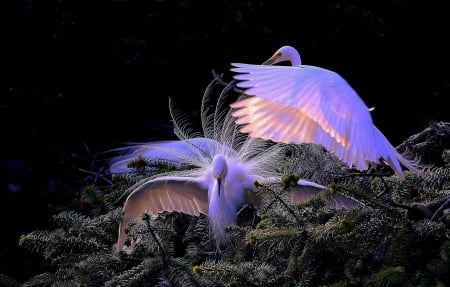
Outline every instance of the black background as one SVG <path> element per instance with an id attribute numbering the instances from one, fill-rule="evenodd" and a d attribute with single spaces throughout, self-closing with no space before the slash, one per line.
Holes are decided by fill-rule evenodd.
<path id="1" fill-rule="evenodd" d="M 419 1 L 375 1 L 371 4 L 358 1 L 296 1 L 297 8 L 291 6 L 294 1 L 135 1 L 127 0 L 105 1 L 48 1 L 19 0 L 0 2 L 0 106 L 1 158 L 0 175 L 3 231 L 0 272 L 26 277 L 32 266 L 27 266 L 22 250 L 16 246 L 20 234 L 47 227 L 55 199 L 73 191 L 68 183 L 72 181 L 76 184 L 79 176 L 72 165 L 86 166 L 90 154 L 114 147 L 125 141 L 146 141 L 172 138 L 168 107 L 168 97 L 173 97 L 181 108 L 197 120 L 202 96 L 215 71 L 230 79 L 230 62 L 261 63 L 282 45 L 292 45 L 299 50 L 304 64 L 321 66 L 338 72 L 353 86 L 369 107 L 376 107 L 372 114 L 375 124 L 395 146 L 408 137 L 424 129 L 430 121 L 449 121 L 448 104 L 450 85 L 448 30 L 450 22 L 445 5 Z M 12 192 L 11 186 L 18 187 L 18 192 Z"/>

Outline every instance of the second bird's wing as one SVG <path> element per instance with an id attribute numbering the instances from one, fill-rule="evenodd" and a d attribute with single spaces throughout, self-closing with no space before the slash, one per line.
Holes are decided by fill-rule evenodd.
<path id="1" fill-rule="evenodd" d="M 399 161 L 412 171 L 418 171 L 418 166 L 401 156 L 379 130 L 373 124 L 369 109 L 350 85 L 338 74 L 332 71 L 318 67 L 304 65 L 299 67 L 257 65 L 234 63 L 232 71 L 238 73 L 234 77 L 238 82 L 237 86 L 243 88 L 248 97 L 237 101 L 230 106 L 236 110 L 231 114 L 237 118 L 236 123 L 243 125 L 241 131 L 253 137 L 259 137 L 277 142 L 294 143 L 309 143 L 320 144 L 348 165 L 353 166 L 360 170 L 366 170 L 370 162 L 377 162 L 382 158 L 388 163 L 399 177 L 404 177 Z"/>
<path id="2" fill-rule="evenodd" d="M 151 180 L 135 189 L 126 199 L 123 210 L 123 217 L 119 227 L 118 245 L 118 249 L 122 251 L 126 238 L 125 229 L 129 223 L 139 218 L 145 213 L 153 215 L 166 211 L 175 211 L 197 216 L 201 214 L 208 214 L 208 190 L 202 186 L 200 182 L 188 178 L 180 177 L 164 177 Z"/>
<path id="3" fill-rule="evenodd" d="M 345 146 L 349 144 L 351 128 L 359 127 L 351 132 L 355 133 L 364 131 L 359 129 L 363 127 L 370 130 L 372 126 L 372 120 L 368 108 L 353 88 L 338 74 L 332 71 L 318 67 L 310 66 L 293 67 L 289 66 L 276 66 L 241 64 L 232 64 L 238 68 L 231 69 L 238 74 L 233 77 L 239 81 L 237 86 L 245 89 L 246 95 L 253 95 L 285 107 L 293 108 L 300 111 L 312 120 L 318 123 L 321 127 L 341 144 Z"/>

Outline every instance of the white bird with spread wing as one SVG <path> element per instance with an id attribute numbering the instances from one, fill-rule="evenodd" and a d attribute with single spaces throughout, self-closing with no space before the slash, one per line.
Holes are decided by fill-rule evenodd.
<path id="1" fill-rule="evenodd" d="M 259 195 L 254 190 L 254 181 L 269 182 L 282 180 L 279 170 L 285 161 L 284 144 L 275 144 L 240 133 L 229 110 L 223 111 L 223 97 L 226 91 L 221 94 L 214 108 L 210 110 L 209 95 L 217 82 L 213 80 L 204 95 L 201 112 L 203 134 L 187 134 L 187 128 L 182 125 L 186 120 L 174 112 L 172 104 L 170 108 L 174 124 L 174 132 L 181 140 L 171 141 L 151 142 L 124 148 L 128 153 L 115 159 L 110 167 L 111 173 L 117 173 L 131 171 L 127 164 L 140 156 L 148 160 L 168 160 L 178 166 L 189 165 L 190 169 L 181 169 L 161 174 L 135 186 L 125 201 L 122 221 L 120 225 L 117 246 L 119 250 L 125 249 L 126 233 L 127 224 L 139 218 L 145 213 L 153 215 L 166 211 L 176 211 L 197 216 L 201 214 L 208 215 L 210 229 L 218 246 L 226 241 L 227 235 L 225 231 L 227 226 L 234 223 L 237 211 L 245 204 L 253 204 L 257 207 Z M 304 201 L 310 190 L 319 191 L 326 187 L 304 180 L 299 180 L 300 189 L 294 190 L 291 198 L 296 201 Z M 303 189 L 305 196 L 301 195 Z"/>
<path id="2" fill-rule="evenodd" d="M 237 118 L 235 123 L 243 125 L 241 132 L 246 133 L 250 136 L 279 142 L 300 144 L 305 143 L 320 144 L 348 165 L 361 170 L 367 169 L 370 163 L 382 160 L 388 164 L 400 178 L 404 178 L 404 174 L 401 164 L 410 170 L 415 172 L 419 170 L 418 166 L 398 153 L 386 138 L 373 123 L 369 109 L 351 86 L 338 73 L 319 67 L 306 65 L 302 65 L 300 56 L 297 50 L 290 46 L 283 46 L 261 65 L 234 63 L 231 71 L 238 73 L 233 77 L 238 81 L 237 86 L 243 88 L 248 97 L 235 102 L 230 106 L 235 109 L 232 115 Z M 282 61 L 289 61 L 292 66 L 271 66 Z"/>

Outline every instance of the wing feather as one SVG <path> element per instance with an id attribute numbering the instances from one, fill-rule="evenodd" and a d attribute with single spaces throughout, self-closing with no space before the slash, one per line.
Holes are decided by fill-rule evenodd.
<path id="1" fill-rule="evenodd" d="M 235 109 L 232 114 L 236 119 L 237 124 L 242 125 L 241 132 L 247 133 L 252 137 L 267 139 L 277 142 L 294 143 L 311 143 L 323 145 L 327 149 L 348 165 L 361 170 L 367 169 L 370 162 L 377 162 L 382 158 L 388 163 L 399 177 L 403 178 L 404 174 L 399 162 L 412 171 L 417 171 L 418 167 L 398 153 L 381 132 L 373 124 L 369 109 L 349 84 L 338 74 L 332 71 L 318 67 L 304 65 L 299 67 L 285 66 L 274 66 L 233 63 L 232 71 L 238 73 L 233 77 L 238 81 L 237 86 L 244 89 L 248 97 L 232 103 L 231 107 Z"/>
<path id="2" fill-rule="evenodd" d="M 310 200 L 318 195 L 320 191 L 321 191 L 327 188 L 326 187 L 319 184 L 302 179 L 301 179 L 297 182 L 297 186 L 294 187 L 289 190 L 291 198 L 291 204 L 297 204 L 306 202 Z"/>
<path id="3" fill-rule="evenodd" d="M 254 95 L 260 98 L 265 99 L 283 106 L 301 110 L 304 114 L 321 125 L 324 130 L 339 141 L 343 141 L 351 126 L 372 127 L 372 120 L 368 108 L 359 96 L 341 76 L 329 70 L 312 66 L 291 67 L 287 66 L 275 66 L 257 65 L 234 63 L 232 71 L 241 74 L 234 76 L 241 81 L 236 86 L 246 89 L 245 94 Z"/>
<path id="4" fill-rule="evenodd" d="M 185 178 L 175 177 L 164 177 L 151 180 L 134 190 L 126 199 L 123 210 L 123 217 L 119 227 L 118 246 L 119 251 L 123 249 L 126 238 L 125 230 L 127 225 L 131 222 L 139 218 L 145 213 L 153 215 L 166 211 L 177 211 L 196 216 L 203 214 L 208 214 L 208 192 L 199 182 Z"/>
<path id="5" fill-rule="evenodd" d="M 297 204 L 306 202 L 318 196 L 326 187 L 319 184 L 302 179 L 298 180 L 298 185 L 290 189 L 291 201 L 292 204 Z M 363 203 L 352 197 L 345 195 L 341 193 L 336 193 L 332 194 L 329 194 L 326 196 L 327 204 L 330 208 L 339 209 L 348 209 L 364 205 Z"/>

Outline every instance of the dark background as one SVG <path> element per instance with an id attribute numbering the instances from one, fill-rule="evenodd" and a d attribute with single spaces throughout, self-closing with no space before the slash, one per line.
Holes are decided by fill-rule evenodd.
<path id="1" fill-rule="evenodd" d="M 54 204 L 65 204 L 64 196 L 74 191 L 85 175 L 76 168 L 87 168 L 96 153 L 119 145 L 125 141 L 146 141 L 172 138 L 168 107 L 168 97 L 173 97 L 181 108 L 197 120 L 202 96 L 215 71 L 230 80 L 230 62 L 261 63 L 282 45 L 292 45 L 299 50 L 304 64 L 320 66 L 337 71 L 353 86 L 368 106 L 377 108 L 371 113 L 375 124 L 395 146 L 408 137 L 424 129 L 430 121 L 449 121 L 448 104 L 450 85 L 448 30 L 450 22 L 445 5 L 419 1 L 374 1 L 370 4 L 359 1 L 148 1 L 117 0 L 113 1 L 48 1 L 19 0 L 0 2 L 0 172 L 2 233 L 0 272 L 24 278 L 35 270 L 27 264 L 24 253 L 17 245 L 19 235 L 48 226 L 50 215 L 57 211 Z"/>

